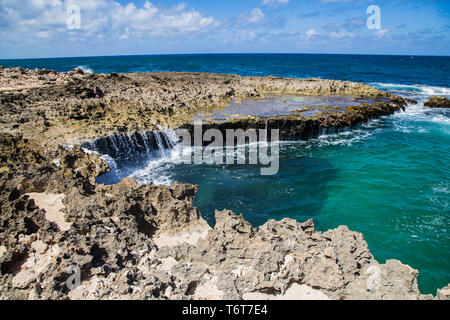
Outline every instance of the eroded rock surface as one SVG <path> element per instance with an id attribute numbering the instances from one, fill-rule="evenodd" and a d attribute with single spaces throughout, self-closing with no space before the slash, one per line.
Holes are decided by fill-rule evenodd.
<path id="1" fill-rule="evenodd" d="M 381 265 L 373 258 L 362 235 L 343 226 L 323 233 L 316 231 L 312 220 L 300 223 L 293 220 L 269 221 L 258 229 L 252 227 L 244 218 L 229 211 L 216 212 L 216 226 L 208 226 L 192 203 L 197 190 L 195 185 L 175 183 L 170 187 L 138 184 L 129 178 L 114 186 L 96 185 L 95 178 L 109 170 L 108 165 L 94 153 L 87 153 L 75 143 L 72 147 L 69 142 L 109 133 L 125 132 L 132 128 L 150 130 L 152 126 L 185 124 L 187 119 L 176 115 L 187 114 L 201 104 L 219 104 L 233 97 L 256 97 L 273 93 L 385 95 L 389 95 L 363 85 L 341 81 L 280 79 L 271 77 L 259 78 L 244 78 L 230 75 L 178 74 L 86 75 L 80 70 L 59 74 L 48 70 L 1 69 L 0 167 L 0 299 L 339 299 L 429 299 L 433 297 L 420 295 L 417 285 L 417 271 L 392 259 Z M 440 290 L 437 298 L 448 298 L 448 287 Z M 392 103 L 399 108 L 405 103 L 394 99 Z M 334 121 L 332 116 L 320 121 Z"/>
<path id="2" fill-rule="evenodd" d="M 1 199 L 0 233 L 1 255 L 0 297 L 6 299 L 256 299 L 428 299 L 433 297 L 420 295 L 417 284 L 417 271 L 392 259 L 381 265 L 373 258 L 362 235 L 351 231 L 344 226 L 323 233 L 316 231 L 312 220 L 302 223 L 289 219 L 270 221 L 256 230 L 244 218 L 229 211 L 216 212 L 216 224 L 213 229 L 205 223 L 199 212 L 192 204 L 197 189 L 195 185 L 175 183 L 171 187 L 137 184 L 134 180 L 126 179 L 114 186 L 92 185 L 89 176 L 66 174 L 67 168 L 50 162 L 45 154 L 34 153 L 36 141 L 23 141 L 17 137 L 3 137 L 23 151 L 16 153 L 23 159 L 19 164 L 4 163 L 9 169 L 1 173 L 0 193 Z M 68 228 L 62 228 L 46 216 L 49 202 L 40 202 L 40 208 L 32 198 L 47 194 L 50 202 L 56 194 L 64 207 L 60 209 Z M 72 275 L 74 266 L 80 270 L 80 286 L 68 287 Z M 441 289 L 438 298 L 446 298 L 447 289 Z M 26 151 L 32 152 L 33 156 L 20 156 Z M 45 180 L 40 174 L 45 167 Z M 27 182 L 16 188 L 26 178 Z"/>
<path id="3" fill-rule="evenodd" d="M 194 112 L 199 109 L 226 106 L 233 99 L 262 98 L 273 95 L 301 95 L 305 96 L 342 95 L 365 98 L 384 98 L 385 101 L 372 105 L 356 106 L 341 114 L 332 110 L 320 114 L 309 120 L 322 126 L 348 126 L 377 116 L 390 114 L 404 107 L 408 101 L 401 98 L 360 83 L 333 80 L 311 79 L 290 79 L 271 77 L 242 77 L 234 75 L 198 73 L 157 73 L 115 74 L 86 74 L 80 69 L 65 73 L 58 73 L 47 70 L 37 70 L 33 71 L 19 68 L 1 68 L 0 73 L 0 100 L 2 108 L 0 122 L 3 132 L 22 135 L 26 138 L 39 140 L 44 144 L 54 148 L 61 144 L 66 145 L 76 144 L 111 134 L 150 131 L 162 127 L 175 128 L 192 123 Z M 297 128 L 307 121 L 304 116 L 299 115 L 293 119 Z"/>
<path id="4" fill-rule="evenodd" d="M 424 105 L 431 108 L 450 108 L 450 99 L 449 99 L 444 96 L 431 96 L 429 100 L 430 101 L 425 102 Z"/>

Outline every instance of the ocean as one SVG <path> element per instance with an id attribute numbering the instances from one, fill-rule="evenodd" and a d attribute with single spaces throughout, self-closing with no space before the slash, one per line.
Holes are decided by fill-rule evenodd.
<path id="1" fill-rule="evenodd" d="M 432 95 L 450 95 L 450 57 L 295 54 L 210 54 L 206 55 L 167 55 L 11 60 L 0 60 L 0 64 L 6 67 L 45 68 L 64 72 L 80 66 L 87 72 L 116 73 L 163 71 L 211 72 L 258 76 L 272 75 L 285 77 L 337 79 L 362 82 L 399 95 L 417 100 L 418 104 L 410 104 L 404 111 L 363 124 L 343 133 L 323 136 L 307 141 L 282 143 L 280 151 L 280 172 L 274 176 L 261 176 L 257 166 L 176 165 L 170 155 L 157 161 L 150 160 L 143 166 L 126 173 L 143 183 L 150 182 L 169 184 L 175 180 L 199 184 L 199 190 L 194 202 L 208 222 L 214 224 L 214 210 L 229 209 L 241 214 L 256 227 L 271 219 L 293 218 L 302 221 L 313 218 L 317 229 L 323 231 L 345 224 L 353 231 L 362 232 L 375 258 L 382 263 L 389 259 L 397 259 L 420 271 L 419 286 L 422 293 L 436 294 L 436 290 L 450 283 L 450 110 L 425 108 L 423 104 Z"/>

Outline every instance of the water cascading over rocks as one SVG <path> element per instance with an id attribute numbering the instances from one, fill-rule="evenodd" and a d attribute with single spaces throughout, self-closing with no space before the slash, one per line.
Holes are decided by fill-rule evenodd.
<path id="1" fill-rule="evenodd" d="M 86 149 L 91 151 L 95 151 L 102 155 L 107 155 L 113 159 L 118 160 L 132 160 L 134 157 L 142 155 L 156 155 L 154 154 L 164 155 L 166 151 L 174 148 L 177 143 L 173 136 L 165 132 L 153 131 L 152 132 L 136 133 L 129 135 L 116 134 L 105 137 L 99 138 L 93 141 L 84 143 L 82 146 Z"/>
<path id="2" fill-rule="evenodd" d="M 122 178 L 129 176 L 133 171 L 144 166 L 150 161 L 170 157 L 172 151 L 178 143 L 178 138 L 173 131 L 168 130 L 164 132 L 162 131 L 136 132 L 129 135 L 119 134 L 115 134 L 99 138 L 93 141 L 83 143 L 82 146 L 87 152 L 96 152 L 108 163 L 111 168 L 110 172 L 98 178 L 98 183 L 107 184 L 115 184 L 120 182 Z"/>

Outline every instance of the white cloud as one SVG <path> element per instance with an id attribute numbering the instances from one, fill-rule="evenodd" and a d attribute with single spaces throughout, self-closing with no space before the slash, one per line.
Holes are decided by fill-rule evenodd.
<path id="1" fill-rule="evenodd" d="M 311 29 L 307 31 L 306 34 L 306 39 L 308 40 L 317 35 L 317 32 L 313 29 Z"/>
<path id="2" fill-rule="evenodd" d="M 128 37 L 138 36 L 142 37 L 149 36 L 173 36 L 188 35 L 209 30 L 218 26 L 219 22 L 212 17 L 204 16 L 196 10 L 187 8 L 186 4 L 182 3 L 170 8 L 158 7 L 147 0 L 140 9 L 132 3 L 122 5 L 112 0 L 25 0 L 21 1 L 11 0 L 0 0 L 0 34 L 9 38 L 4 40 L 17 41 L 40 39 L 56 39 L 60 37 L 67 37 L 76 33 L 79 37 L 105 37 L 126 39 Z M 65 10 L 71 5 L 78 5 L 81 10 L 81 29 L 75 32 L 67 30 L 66 23 L 69 15 Z"/>
<path id="3" fill-rule="evenodd" d="M 375 35 L 376 37 L 381 39 L 382 38 L 384 37 L 389 30 L 390 29 L 383 29 L 375 31 Z"/>
<path id="4" fill-rule="evenodd" d="M 252 23 L 255 23 L 261 21 L 264 17 L 265 16 L 264 14 L 259 8 L 255 8 L 251 13 L 248 18 L 248 21 Z"/>
<path id="5" fill-rule="evenodd" d="M 218 25 L 219 24 L 213 17 L 205 17 L 195 10 L 186 10 L 186 5 L 182 4 L 166 10 L 158 8 L 150 2 L 146 2 L 142 8 L 138 8 L 131 3 L 124 7 L 117 4 L 111 15 L 112 24 L 114 28 L 127 30 L 128 33 L 133 32 L 141 34 L 147 34 L 155 36 L 166 35 L 173 35 L 186 33 L 199 32 Z"/>
<path id="6" fill-rule="evenodd" d="M 263 11 L 259 8 L 255 8 L 250 12 L 241 14 L 236 20 L 236 26 L 244 28 L 251 27 L 261 26 L 271 22 L 271 20 L 267 18 Z"/>
<path id="7" fill-rule="evenodd" d="M 241 15 L 238 20 L 243 24 L 252 24 L 260 22 L 264 19 L 265 15 L 259 8 L 254 8 L 250 13 Z"/>
<path id="8" fill-rule="evenodd" d="M 275 7 L 281 4 L 287 4 L 291 1 L 289 0 L 263 0 L 262 3 L 265 6 Z"/>
<path id="9" fill-rule="evenodd" d="M 335 32 L 331 32 L 330 35 L 331 38 L 340 39 L 347 38 L 351 38 L 355 37 L 355 34 L 351 32 L 344 30 L 340 30 L 342 31 Z"/>
<path id="10" fill-rule="evenodd" d="M 340 3 L 352 1 L 353 0 L 320 0 L 320 2 L 325 3 Z"/>

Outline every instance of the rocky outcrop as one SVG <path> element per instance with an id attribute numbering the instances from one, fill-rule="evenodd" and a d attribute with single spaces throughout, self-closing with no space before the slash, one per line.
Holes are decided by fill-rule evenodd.
<path id="1" fill-rule="evenodd" d="M 264 130 L 269 140 L 271 139 L 271 130 L 277 128 L 280 140 L 307 140 L 323 134 L 332 134 L 341 132 L 344 130 L 378 117 L 392 114 L 397 111 L 403 110 L 408 101 L 393 99 L 389 101 L 378 102 L 371 104 L 366 104 L 351 106 L 347 106 L 345 111 L 339 111 L 332 107 L 329 108 L 312 116 L 305 117 L 300 114 L 294 114 L 287 116 L 261 117 L 251 116 L 243 116 L 227 120 L 229 121 L 215 123 L 208 122 L 202 125 L 202 130 L 205 131 L 213 128 L 218 129 L 225 135 L 227 129 L 241 129 L 246 130 L 251 129 Z M 181 127 L 193 132 L 194 130 L 194 124 L 190 123 Z"/>
<path id="2" fill-rule="evenodd" d="M 450 99 L 449 99 L 444 96 L 431 96 L 428 102 L 425 102 L 424 105 L 431 108 L 450 108 Z"/>
<path id="3" fill-rule="evenodd" d="M 408 103 L 404 99 L 359 83 L 343 81 L 315 79 L 290 79 L 271 77 L 242 77 L 234 75 L 197 73 L 146 73 L 121 75 L 113 74 L 86 74 L 80 69 L 65 73 L 57 73 L 46 70 L 37 70 L 33 71 L 19 68 L 2 68 L 0 72 L 0 98 L 2 109 L 0 121 L 4 132 L 23 135 L 26 139 L 37 139 L 52 148 L 62 145 L 80 144 L 100 137 L 120 133 L 129 133 L 157 130 L 159 126 L 175 128 L 192 123 L 195 112 L 201 108 L 224 107 L 233 99 L 241 100 L 250 98 L 257 99 L 275 95 L 300 95 L 304 96 L 343 95 L 361 98 L 383 99 L 383 103 L 360 106 L 349 109 L 343 116 L 330 109 L 313 118 L 298 116 L 294 118 L 297 124 L 311 120 L 326 126 L 355 124 L 380 115 L 387 115 L 404 107 Z"/>
<path id="4" fill-rule="evenodd" d="M 101 159 L 98 154 L 94 153 L 86 154 L 80 146 L 75 146 L 72 148 L 59 150 L 60 154 L 57 160 L 59 166 L 63 174 L 67 177 L 80 177 L 88 180 L 93 186 L 95 183 L 95 179 L 99 176 L 110 171 L 109 167 L 105 160 Z"/>
<path id="5" fill-rule="evenodd" d="M 406 101 L 361 84 L 339 81 L 241 77 L 228 75 L 167 73 L 116 75 L 84 74 L 80 69 L 63 74 L 50 71 L 0 68 L 0 95 L 2 112 L 0 118 L 0 299 L 345 299 L 429 299 L 433 297 L 421 295 L 417 286 L 417 271 L 394 260 L 379 264 L 373 257 L 362 235 L 351 231 L 344 226 L 323 233 L 316 231 L 312 220 L 300 223 L 293 220 L 271 221 L 256 229 L 241 217 L 227 210 L 216 213 L 216 224 L 212 229 L 193 205 L 197 185 L 175 183 L 170 187 L 139 184 L 128 178 L 113 186 L 96 185 L 96 178 L 110 169 L 97 154 L 87 152 L 77 143 L 95 137 L 138 131 L 149 131 L 160 125 L 175 127 L 190 124 L 191 112 L 200 106 L 224 104 L 232 98 L 256 98 L 271 94 L 299 94 L 308 95 L 341 94 L 386 98 L 382 103 L 349 108 L 341 114 L 323 113 L 310 118 L 237 120 L 243 128 L 264 126 L 280 128 L 284 134 L 303 138 L 321 128 L 348 126 L 379 115 L 389 114 L 403 107 Z M 437 299 L 448 298 L 448 287 L 439 291 Z M 107 143 L 100 139 L 97 144 Z"/>
<path id="6" fill-rule="evenodd" d="M 443 288 L 438 290 L 436 298 L 439 300 L 450 300 L 450 285 L 447 286 Z"/>

